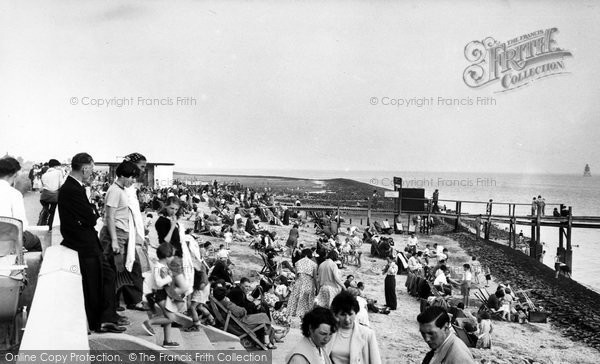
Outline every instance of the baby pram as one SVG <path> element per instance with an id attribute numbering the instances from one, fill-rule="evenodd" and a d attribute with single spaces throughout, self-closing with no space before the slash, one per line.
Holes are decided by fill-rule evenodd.
<path id="1" fill-rule="evenodd" d="M 0 293 L 0 327 L 3 333 L 8 333 L 7 337 L 1 337 L 6 340 L 0 343 L 0 350 L 7 349 L 19 344 L 21 327 L 17 327 L 17 314 L 23 309 L 18 306 L 20 296 L 26 283 L 26 270 L 27 266 L 24 261 L 23 242 L 23 225 L 20 220 L 8 217 L 0 217 Z M 8 331 L 4 329 L 8 327 Z"/>

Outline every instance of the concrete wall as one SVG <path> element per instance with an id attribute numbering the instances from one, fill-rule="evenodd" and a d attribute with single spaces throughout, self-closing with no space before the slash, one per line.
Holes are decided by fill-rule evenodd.
<path id="1" fill-rule="evenodd" d="M 89 350 L 87 330 L 87 325 L 78 256 L 76 252 L 61 245 L 54 245 L 46 249 L 27 323 L 19 351 L 36 350 Z"/>

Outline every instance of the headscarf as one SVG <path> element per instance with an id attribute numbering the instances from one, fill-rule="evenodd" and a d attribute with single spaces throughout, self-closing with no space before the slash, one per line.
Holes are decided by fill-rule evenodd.
<path id="1" fill-rule="evenodd" d="M 124 157 L 124 161 L 129 161 L 135 163 L 136 163 L 142 160 L 147 160 L 145 156 L 139 153 L 135 152 Z"/>

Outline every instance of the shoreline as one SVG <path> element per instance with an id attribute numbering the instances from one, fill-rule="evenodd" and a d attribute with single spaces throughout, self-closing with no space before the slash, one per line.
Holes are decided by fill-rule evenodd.
<path id="1" fill-rule="evenodd" d="M 554 270 L 537 260 L 507 246 L 491 240 L 487 241 L 482 239 L 478 240 L 472 232 L 462 231 L 457 233 L 451 232 L 445 232 L 441 234 L 458 241 L 461 248 L 471 255 L 475 255 L 483 264 L 487 264 L 490 268 L 493 276 L 498 277 L 502 281 L 520 289 L 531 289 L 530 297 L 536 305 L 544 307 L 549 313 L 549 321 L 562 335 L 584 343 L 593 348 L 600 351 L 600 308 L 597 304 L 600 300 L 600 293 L 595 291 L 576 281 L 562 276 L 556 279 Z"/>

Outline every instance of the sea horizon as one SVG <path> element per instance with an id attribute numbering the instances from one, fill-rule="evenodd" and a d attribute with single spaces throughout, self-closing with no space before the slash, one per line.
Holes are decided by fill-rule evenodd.
<path id="1" fill-rule="evenodd" d="M 583 168 L 581 173 L 569 172 L 561 172 L 557 173 L 537 171 L 525 172 L 471 171 L 443 171 L 409 170 L 403 171 L 368 169 L 363 170 L 359 169 L 355 170 L 343 169 L 332 170 L 328 169 L 213 169 L 206 171 L 201 171 L 182 168 L 183 169 L 174 171 L 175 174 L 198 175 L 210 175 L 232 176 L 245 176 L 247 177 L 260 176 L 291 178 L 319 179 L 324 177 L 310 177 L 315 174 L 323 174 L 336 175 L 329 178 L 349 178 L 348 175 L 353 173 L 357 174 L 372 173 L 379 175 L 386 173 L 391 175 L 401 173 L 432 173 L 449 174 L 453 173 L 458 174 L 485 174 L 508 175 L 537 175 L 560 176 L 583 176 Z M 299 173 L 309 172 L 307 176 L 299 176 Z M 592 179 L 594 175 L 592 172 Z"/>

